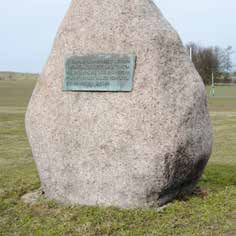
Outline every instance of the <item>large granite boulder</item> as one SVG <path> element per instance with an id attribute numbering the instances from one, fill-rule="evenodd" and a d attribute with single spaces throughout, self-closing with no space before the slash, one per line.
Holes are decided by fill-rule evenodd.
<path id="1" fill-rule="evenodd" d="M 74 204 L 115 206 L 127 208 L 155 206 L 160 206 L 174 199 L 179 192 L 192 188 L 200 177 L 211 154 L 212 142 L 212 133 L 207 104 L 207 99 L 203 83 L 190 60 L 177 33 L 166 20 L 152 1 L 148 0 L 73 0 L 69 9 L 57 34 L 51 54 L 34 91 L 26 115 L 26 128 L 43 188 L 47 196 L 60 202 Z M 64 64 L 64 57 L 69 54 L 83 55 L 95 53 L 135 53 L 137 57 L 133 88 L 133 92 L 69 92 L 63 91 Z"/>

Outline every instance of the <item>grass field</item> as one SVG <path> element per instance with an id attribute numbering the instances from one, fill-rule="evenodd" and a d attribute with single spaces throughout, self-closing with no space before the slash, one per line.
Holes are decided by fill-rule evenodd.
<path id="1" fill-rule="evenodd" d="M 214 136 L 215 140 L 213 153 L 200 184 L 202 191 L 197 195 L 190 197 L 184 197 L 171 203 L 168 207 L 160 211 L 153 209 L 139 210 L 122 210 L 114 208 L 103 208 L 79 206 L 75 207 L 63 206 L 43 198 L 33 205 L 27 205 L 20 200 L 22 195 L 40 187 L 39 181 L 24 129 L 24 112 L 36 80 L 0 81 L 0 236 L 19 235 L 25 236 L 32 235 L 41 236 L 54 235 L 75 236 L 100 235 L 128 236 L 175 235 L 187 236 L 194 235 L 215 235 L 236 236 L 236 98 L 210 98 L 209 106 L 214 128 Z"/>
<path id="2" fill-rule="evenodd" d="M 236 100 L 236 84 L 231 84 L 233 85 L 218 85 L 214 86 L 215 93 L 215 97 L 218 98 L 235 98 Z M 210 94 L 210 88 L 212 87 L 208 86 L 207 89 L 209 96 Z"/>
<path id="3" fill-rule="evenodd" d="M 21 80 L 29 80 L 36 79 L 38 78 L 38 74 L 23 73 L 7 72 L 0 72 L 0 80 L 12 81 Z"/>

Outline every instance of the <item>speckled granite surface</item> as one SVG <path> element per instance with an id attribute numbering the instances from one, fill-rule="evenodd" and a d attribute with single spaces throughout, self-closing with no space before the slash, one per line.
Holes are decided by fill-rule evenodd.
<path id="1" fill-rule="evenodd" d="M 212 132 L 207 107 L 207 100 L 203 83 L 191 62 L 178 35 L 151 0 L 73 0 L 56 36 L 50 56 L 32 96 L 26 115 L 26 128 L 29 139 L 44 191 L 49 198 L 65 203 L 76 203 L 88 205 L 111 205 L 125 208 L 159 206 L 175 198 L 176 194 L 183 189 L 191 188 L 199 178 L 210 156 L 212 144 Z M 135 53 L 137 57 L 133 91 L 129 93 L 103 92 L 63 92 L 64 57 L 68 54 L 74 54 L 83 55 L 93 53 Z"/>

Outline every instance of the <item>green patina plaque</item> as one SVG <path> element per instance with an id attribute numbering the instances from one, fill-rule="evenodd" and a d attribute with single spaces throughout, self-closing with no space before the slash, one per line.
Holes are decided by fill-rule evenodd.
<path id="1" fill-rule="evenodd" d="M 64 89 L 66 91 L 128 91 L 132 91 L 135 66 L 136 56 L 132 54 L 95 54 L 93 55 L 89 55 L 79 56 L 75 55 L 67 57 L 65 60 Z"/>

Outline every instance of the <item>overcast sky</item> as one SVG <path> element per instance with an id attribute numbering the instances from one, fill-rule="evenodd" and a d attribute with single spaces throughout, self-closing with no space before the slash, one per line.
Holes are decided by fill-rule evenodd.
<path id="1" fill-rule="evenodd" d="M 70 0 L 10 0 L 4 1 L 2 0 L 0 4 L 0 71 L 41 72 L 43 66 L 46 61 L 52 45 L 52 43 L 59 25 L 68 7 Z M 191 0 L 155 0 L 155 1 L 166 17 L 179 33 L 184 43 L 191 41 L 199 42 L 204 45 L 218 45 L 222 47 L 232 46 L 236 52 L 236 0 L 199 0 L 195 1 Z M 236 53 L 234 56 L 234 64 L 236 64 Z"/>

